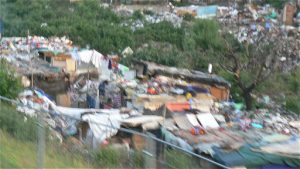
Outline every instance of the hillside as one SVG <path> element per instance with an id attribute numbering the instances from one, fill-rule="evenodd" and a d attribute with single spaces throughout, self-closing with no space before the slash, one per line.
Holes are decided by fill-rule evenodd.
<path id="1" fill-rule="evenodd" d="M 0 160 L 1 158 L 0 164 L 0 168 L 37 168 L 37 147 L 36 142 L 24 141 L 19 140 L 13 137 L 6 132 L 0 130 Z M 54 147 L 47 147 L 45 158 L 45 167 L 48 168 L 98 168 L 93 165 L 89 163 L 81 157 L 77 155 L 69 153 L 62 153 Z"/>

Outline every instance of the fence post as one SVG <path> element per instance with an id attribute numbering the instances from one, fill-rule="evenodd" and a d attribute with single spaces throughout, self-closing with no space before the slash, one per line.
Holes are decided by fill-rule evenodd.
<path id="1" fill-rule="evenodd" d="M 37 147 L 37 168 L 39 169 L 43 169 L 45 168 L 44 163 L 45 146 L 45 126 L 43 118 L 42 112 L 38 112 L 37 115 L 38 116 L 37 131 L 38 142 Z"/>
<path id="2" fill-rule="evenodd" d="M 146 140 L 146 145 L 143 151 L 144 163 L 144 169 L 154 169 L 158 168 L 156 166 L 156 141 L 148 137 Z M 151 133 L 147 133 L 148 135 Z"/>

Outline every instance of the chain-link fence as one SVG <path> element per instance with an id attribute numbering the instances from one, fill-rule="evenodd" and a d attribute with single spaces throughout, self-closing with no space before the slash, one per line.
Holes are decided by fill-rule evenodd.
<path id="1" fill-rule="evenodd" d="M 76 126 L 76 131 L 72 131 L 72 128 L 62 127 L 68 130 L 62 131 L 58 126 L 59 121 L 45 112 L 36 112 L 36 117 L 29 117 L 17 111 L 17 107 L 6 101 L 0 101 L 0 168 L 165 168 L 169 169 L 180 168 L 189 168 L 193 169 L 202 168 L 217 168 L 218 163 L 214 164 L 204 157 L 165 141 L 167 136 L 162 129 L 152 130 L 145 132 L 139 129 L 120 128 L 116 135 L 94 146 L 93 141 L 87 139 L 89 135 L 88 129 L 84 122 L 80 120 L 75 120 Z M 61 117 L 57 119 L 68 121 L 68 117 Z"/>

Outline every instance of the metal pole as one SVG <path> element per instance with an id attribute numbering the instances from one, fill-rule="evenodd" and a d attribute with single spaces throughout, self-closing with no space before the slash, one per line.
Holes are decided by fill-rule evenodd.
<path id="1" fill-rule="evenodd" d="M 37 131 L 38 140 L 37 149 L 37 168 L 39 169 L 43 169 L 45 168 L 44 163 L 45 146 L 45 126 L 43 118 L 41 111 L 39 114 L 38 112 L 38 116 Z"/>
<path id="2" fill-rule="evenodd" d="M 153 169 L 157 168 L 156 163 L 156 141 L 150 138 L 146 138 L 146 143 L 147 141 L 145 149 L 143 151 L 143 155 L 145 163 L 144 164 L 144 168 L 147 169 Z M 151 133 L 147 133 L 148 135 Z"/>
<path id="3" fill-rule="evenodd" d="M 30 64 L 31 78 L 31 87 L 33 87 L 33 74 L 32 63 L 32 59 L 34 58 L 30 58 Z M 29 39 L 30 32 L 28 28 L 27 33 L 27 41 L 29 56 L 31 52 L 30 46 Z"/>

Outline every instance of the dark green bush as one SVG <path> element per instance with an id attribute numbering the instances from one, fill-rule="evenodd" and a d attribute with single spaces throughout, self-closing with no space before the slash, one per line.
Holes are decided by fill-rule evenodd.
<path id="1" fill-rule="evenodd" d="M 294 96 L 291 96 L 287 98 L 286 101 L 286 107 L 287 109 L 292 111 L 300 115 L 300 108 L 299 99 L 299 95 L 298 97 Z"/>
<path id="2" fill-rule="evenodd" d="M 183 17 L 184 20 L 189 21 L 193 21 L 195 19 L 193 15 L 188 13 L 185 13 Z"/>
<path id="3" fill-rule="evenodd" d="M 140 10 L 135 10 L 137 11 L 134 11 L 132 15 L 132 19 L 136 20 L 140 20 L 144 19 L 144 16 Z"/>
<path id="4" fill-rule="evenodd" d="M 37 127 L 36 120 L 32 118 L 27 117 L 26 119 L 24 115 L 17 112 L 15 107 L 11 105 L 7 104 L 3 102 L 0 102 L 0 129 L 7 132 L 17 139 L 33 141 L 37 141 Z"/>
<path id="5" fill-rule="evenodd" d="M 9 64 L 4 59 L 0 59 L 0 95 L 3 96 L 11 98 L 15 98 L 17 95 L 21 90 L 22 89 L 21 82 L 20 78 L 17 76 L 15 72 Z"/>
<path id="6" fill-rule="evenodd" d="M 144 11 L 143 9 L 143 13 L 146 15 L 150 15 L 153 16 L 155 13 L 153 11 L 145 9 Z"/>

